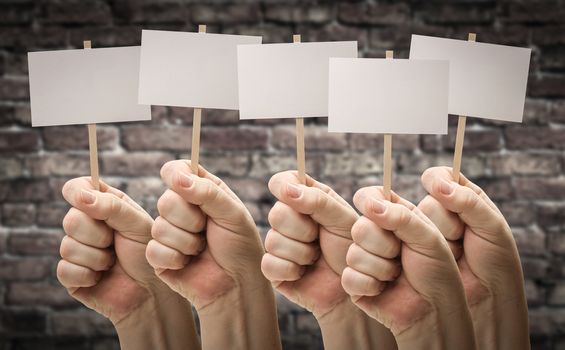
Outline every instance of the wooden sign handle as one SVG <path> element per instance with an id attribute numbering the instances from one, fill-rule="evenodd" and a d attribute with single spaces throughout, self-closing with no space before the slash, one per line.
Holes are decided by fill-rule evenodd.
<path id="1" fill-rule="evenodd" d="M 456 136 L 454 154 L 452 172 L 453 177 L 455 182 L 459 183 L 463 148 L 465 134 L 466 120 L 466 116 L 459 116 Z M 476 33 L 468 33 L 468 41 L 476 42 Z"/>
<path id="2" fill-rule="evenodd" d="M 306 184 L 305 165 L 305 156 L 304 133 L 304 117 L 296 117 L 296 141 L 297 161 L 297 165 L 298 177 L 301 184 Z M 301 43 L 301 35 L 295 34 L 293 37 L 293 43 Z"/>
<path id="3" fill-rule="evenodd" d="M 383 189 L 386 201 L 387 200 L 391 201 L 392 170 L 392 134 L 385 134 L 384 137 L 383 165 Z M 386 59 L 393 59 L 394 55 L 393 50 L 386 50 Z"/>
<path id="4" fill-rule="evenodd" d="M 91 181 L 95 190 L 100 190 L 99 169 L 98 161 L 97 140 L 96 124 L 87 124 L 88 130 L 89 149 L 90 161 Z M 86 39 L 83 43 L 83 49 L 91 49 L 91 41 Z"/>
<path id="5" fill-rule="evenodd" d="M 193 174 L 198 175 L 199 163 L 200 134 L 201 132 L 201 122 L 202 108 L 194 108 L 193 113 L 192 143 L 191 152 L 191 170 Z M 206 25 L 202 24 L 198 26 L 198 33 L 206 33 Z"/>

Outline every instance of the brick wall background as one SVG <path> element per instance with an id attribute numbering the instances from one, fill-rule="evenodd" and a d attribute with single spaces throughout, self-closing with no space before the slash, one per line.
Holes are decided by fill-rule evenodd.
<path id="1" fill-rule="evenodd" d="M 535 349 L 565 349 L 565 178 L 562 174 L 565 162 L 565 1 L 559 0 L 373 1 L 328 2 L 314 1 L 131 0 L 1 0 L 0 5 L 0 349 L 98 349 L 119 348 L 111 323 L 72 300 L 54 278 L 59 243 L 62 236 L 61 221 L 67 209 L 59 190 L 68 178 L 89 174 L 86 126 L 30 129 L 26 51 L 82 47 L 82 40 L 91 39 L 94 47 L 139 45 L 141 28 L 195 31 L 198 23 L 207 23 L 209 32 L 263 35 L 265 43 L 290 42 L 292 33 L 301 33 L 303 41 L 358 40 L 362 57 L 383 57 L 385 49 L 395 49 L 395 57 L 407 58 L 411 33 L 466 39 L 468 31 L 477 32 L 479 41 L 533 47 L 527 100 L 523 125 L 468 119 L 463 168 L 465 174 L 482 186 L 501 208 L 511 224 L 521 252 L 530 311 L 532 343 Z M 241 196 L 265 234 L 267 213 L 273 201 L 265 186 L 272 173 L 295 167 L 293 121 L 238 122 L 238 113 L 204 110 L 201 163 L 222 178 Z M 163 191 L 158 170 L 165 161 L 187 156 L 190 143 L 192 110 L 179 108 L 154 107 L 152 122 L 100 125 L 98 134 L 102 178 L 125 191 L 156 216 L 156 200 Z M 382 136 L 327 134 L 325 118 L 306 121 L 307 171 L 331 186 L 349 200 L 358 187 L 382 183 Z M 428 166 L 451 163 L 456 118 L 452 117 L 449 136 L 399 136 L 394 139 L 395 190 L 414 202 L 424 196 L 418 177 Z M 280 325 L 286 349 L 321 349 L 320 333 L 314 318 L 280 298 Z"/>

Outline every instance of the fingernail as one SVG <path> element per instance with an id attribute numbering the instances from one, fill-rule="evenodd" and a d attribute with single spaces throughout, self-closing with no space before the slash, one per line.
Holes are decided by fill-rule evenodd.
<path id="1" fill-rule="evenodd" d="M 299 198 L 302 194 L 302 189 L 299 187 L 293 184 L 288 184 L 287 189 L 287 193 L 289 196 L 290 197 L 295 199 Z"/>
<path id="2" fill-rule="evenodd" d="M 440 192 L 444 195 L 451 195 L 453 192 L 454 191 L 454 187 L 452 183 L 444 179 L 441 179 L 440 186 Z"/>
<path id="3" fill-rule="evenodd" d="M 81 190 L 81 200 L 86 204 L 94 204 L 95 200 L 96 202 L 96 198 L 95 194 L 90 191 L 86 190 L 82 189 L 84 190 Z"/>
<path id="4" fill-rule="evenodd" d="M 194 182 L 191 177 L 183 173 L 180 173 L 179 180 L 181 186 L 186 188 L 190 188 Z"/>
<path id="5" fill-rule="evenodd" d="M 387 207 L 383 201 L 378 199 L 372 199 L 370 203 L 371 203 L 371 209 L 375 214 L 379 214 L 379 215 L 383 214 L 386 210 Z"/>

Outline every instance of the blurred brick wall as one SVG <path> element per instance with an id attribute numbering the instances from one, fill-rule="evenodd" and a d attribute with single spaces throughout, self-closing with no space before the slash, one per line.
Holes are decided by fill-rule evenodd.
<path id="1" fill-rule="evenodd" d="M 356 1 L 330 2 L 269 0 L 262 2 L 155 0 L 63 0 L 55 1 L 1 0 L 0 13 L 0 349 L 105 349 L 118 347 L 111 324 L 72 300 L 58 283 L 54 274 L 62 232 L 61 221 L 67 209 L 59 191 L 67 179 L 89 173 L 86 127 L 58 127 L 30 129 L 30 118 L 26 51 L 82 47 L 83 39 L 91 39 L 94 47 L 139 45 L 141 28 L 195 31 L 197 24 L 206 23 L 210 32 L 264 35 L 264 42 L 290 42 L 292 33 L 301 33 L 303 41 L 358 40 L 362 57 L 384 57 L 384 49 L 395 49 L 395 57 L 407 57 L 411 33 L 466 39 L 468 31 L 478 32 L 478 41 L 533 47 L 524 125 L 468 120 L 463 171 L 486 190 L 501 208 L 514 229 L 524 266 L 534 349 L 565 349 L 565 179 L 563 175 L 565 139 L 565 1 L 556 1 Z M 239 122 L 237 112 L 204 111 L 201 163 L 224 179 L 244 201 L 265 233 L 267 213 L 273 201 L 265 184 L 273 172 L 295 168 L 293 121 Z M 187 156 L 190 143 L 192 110 L 179 108 L 153 107 L 153 122 L 99 126 L 101 174 L 105 180 L 125 191 L 155 215 L 155 202 L 164 189 L 158 175 L 163 162 Z M 307 172 L 333 187 L 348 200 L 358 187 L 381 183 L 382 159 L 382 137 L 374 135 L 327 134 L 325 118 L 306 121 Z M 453 147 L 455 118 L 451 119 L 450 136 L 399 136 L 394 139 L 395 176 L 394 189 L 409 199 L 416 202 L 424 196 L 418 177 L 428 166 L 450 164 Z M 279 308 L 281 329 L 286 349 L 321 349 L 320 333 L 313 318 L 281 298 Z"/>

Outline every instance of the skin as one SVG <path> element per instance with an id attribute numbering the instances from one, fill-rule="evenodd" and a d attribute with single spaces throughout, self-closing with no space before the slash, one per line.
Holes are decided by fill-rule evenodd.
<path id="1" fill-rule="evenodd" d="M 359 216 L 345 201 L 327 186 L 307 177 L 307 186 L 300 184 L 295 171 L 288 171 L 274 175 L 269 182 L 269 189 L 278 200 L 269 213 L 269 222 L 272 228 L 266 236 L 265 245 L 267 251 L 262 260 L 262 271 L 276 289 L 291 301 L 311 311 L 318 321 L 322 332 L 325 349 L 389 349 L 396 348 L 394 339 L 388 330 L 355 307 L 341 285 L 341 274 L 346 265 L 346 253 L 352 241 L 351 228 Z"/>
<path id="2" fill-rule="evenodd" d="M 146 243 L 151 239 L 152 218 L 138 205 L 122 192 L 101 182 L 99 191 L 94 190 L 89 177 L 69 180 L 64 186 L 62 191 L 65 199 L 72 207 L 65 216 L 63 224 L 66 235 L 61 242 L 60 251 L 62 258 L 57 267 L 57 277 L 72 297 L 111 320 L 117 331 L 122 349 L 200 349 L 193 321 L 190 304 L 171 290 L 157 278 L 145 258 Z"/>
<path id="3" fill-rule="evenodd" d="M 434 167 L 425 171 L 422 176 L 422 183 L 429 195 L 422 200 L 419 207 L 437 226 L 448 241 L 460 247 L 455 255 L 475 327 L 477 343 L 481 349 L 530 349 L 527 309 L 521 266 L 517 248 L 510 228 L 503 216 L 496 206 L 480 188 L 461 175 L 459 183 L 454 182 L 450 167 Z"/>
<path id="4" fill-rule="evenodd" d="M 393 193 L 390 201 L 386 201 L 381 187 L 364 187 L 354 195 L 354 204 L 363 216 L 357 220 L 352 229 L 353 244 L 349 248 L 347 255 L 347 266 L 342 275 L 342 285 L 353 301 L 359 308 L 389 328 L 395 336 L 399 349 L 475 349 L 473 326 L 456 263 L 448 244 L 434 224 L 415 206 Z"/>
<path id="5" fill-rule="evenodd" d="M 198 175 L 192 174 L 189 161 L 179 160 L 166 163 L 161 170 L 161 176 L 168 188 L 158 201 L 159 216 L 155 221 L 152 231 L 152 239 L 147 246 L 146 257 L 160 279 L 194 305 L 199 315 L 202 332 L 202 345 L 204 349 L 277 349 L 281 347 L 277 321 L 274 293 L 269 283 L 262 275 L 260 269 L 261 258 L 264 252 L 257 228 L 251 216 L 241 201 L 220 179 L 200 167 Z"/>

